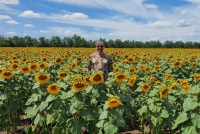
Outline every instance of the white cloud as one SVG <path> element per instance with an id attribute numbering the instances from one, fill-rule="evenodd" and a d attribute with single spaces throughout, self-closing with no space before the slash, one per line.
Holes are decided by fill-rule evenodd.
<path id="1" fill-rule="evenodd" d="M 94 28 L 94 30 L 102 30 L 99 28 Z"/>
<path id="2" fill-rule="evenodd" d="M 168 27 L 172 26 L 172 22 L 158 21 L 157 22 L 150 24 L 147 25 L 147 27 L 155 28 Z"/>
<path id="3" fill-rule="evenodd" d="M 11 17 L 7 15 L 0 15 L 0 20 L 6 20 L 11 19 Z"/>
<path id="4" fill-rule="evenodd" d="M 39 30 L 40 33 L 50 33 L 50 31 L 48 30 Z"/>
<path id="5" fill-rule="evenodd" d="M 151 9 L 156 9 L 157 7 L 157 5 L 153 4 L 146 4 L 146 6 L 145 4 L 146 8 Z"/>
<path id="6" fill-rule="evenodd" d="M 11 24 L 19 24 L 19 23 L 13 20 L 9 20 L 7 21 L 6 22 L 6 23 Z"/>
<path id="7" fill-rule="evenodd" d="M 7 4 L 18 5 L 19 3 L 19 1 L 17 0 L 0 0 L 0 4 Z"/>
<path id="8" fill-rule="evenodd" d="M 24 11 L 22 14 L 18 15 L 21 17 L 32 18 L 40 18 L 42 16 L 38 13 L 34 13 L 34 12 L 30 10 L 26 10 L 28 11 Z"/>
<path id="9" fill-rule="evenodd" d="M 28 27 L 34 27 L 34 25 L 30 24 L 26 24 L 23 26 Z"/>
<path id="10" fill-rule="evenodd" d="M 4 34 L 9 35 L 15 35 L 17 33 L 15 32 L 7 32 Z"/>
<path id="11" fill-rule="evenodd" d="M 186 15 L 187 13 L 187 11 L 186 10 L 182 10 L 180 14 L 182 15 Z"/>
<path id="12" fill-rule="evenodd" d="M 63 15 L 63 18 L 66 19 L 87 19 L 88 17 L 88 16 L 82 13 L 74 13 L 70 15 L 68 14 Z"/>
<path id="13" fill-rule="evenodd" d="M 182 19 L 184 20 L 180 20 L 177 25 L 180 27 L 188 27 L 192 25 L 188 22 L 186 21 L 188 20 Z"/>

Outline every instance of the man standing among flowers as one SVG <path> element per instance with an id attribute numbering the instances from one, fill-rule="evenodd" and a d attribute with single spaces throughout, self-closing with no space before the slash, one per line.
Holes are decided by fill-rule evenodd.
<path id="1" fill-rule="evenodd" d="M 108 76 L 108 73 L 113 71 L 112 62 L 112 61 L 111 57 L 107 54 L 103 52 L 104 48 L 104 42 L 100 41 L 96 41 L 95 45 L 96 49 L 96 52 L 90 55 L 88 60 L 87 73 L 92 71 L 93 70 L 102 71 L 102 72 L 104 76 L 104 80 L 107 80 Z"/>

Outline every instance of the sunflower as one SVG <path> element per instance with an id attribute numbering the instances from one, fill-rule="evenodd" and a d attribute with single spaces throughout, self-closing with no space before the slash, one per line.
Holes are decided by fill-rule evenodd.
<path id="1" fill-rule="evenodd" d="M 4 56 L 0 56 L 0 61 L 2 61 L 6 58 Z"/>
<path id="2" fill-rule="evenodd" d="M 163 88 L 160 92 L 160 98 L 162 98 L 166 97 L 169 92 L 171 89 L 168 87 Z"/>
<path id="3" fill-rule="evenodd" d="M 87 75 L 86 76 L 85 75 L 83 79 L 85 83 L 89 85 L 90 83 L 91 85 L 90 77 L 91 76 Z"/>
<path id="4" fill-rule="evenodd" d="M 102 73 L 103 72 L 97 72 L 91 76 L 90 80 L 92 84 L 99 84 L 103 82 L 104 82 L 104 77 Z"/>
<path id="5" fill-rule="evenodd" d="M 128 76 L 124 73 L 119 73 L 114 76 L 115 77 L 115 81 L 118 82 L 123 82 L 127 77 Z"/>
<path id="6" fill-rule="evenodd" d="M 151 83 L 154 82 L 155 78 L 156 77 L 151 76 L 149 79 L 150 84 Z"/>
<path id="7" fill-rule="evenodd" d="M 47 83 L 50 79 L 50 75 L 46 73 L 40 73 L 36 75 L 35 75 L 34 79 L 41 84 Z"/>
<path id="8" fill-rule="evenodd" d="M 198 63 L 194 62 L 192 64 L 192 68 L 194 68 L 198 67 Z"/>
<path id="9" fill-rule="evenodd" d="M 145 83 L 141 86 L 141 88 L 144 92 L 148 92 L 151 88 L 151 86 L 149 84 Z"/>
<path id="10" fill-rule="evenodd" d="M 199 81 L 200 79 L 200 74 L 196 74 L 194 77 L 195 82 L 196 81 Z"/>
<path id="11" fill-rule="evenodd" d="M 131 74 L 132 74 L 136 72 L 136 69 L 132 67 L 131 68 L 130 67 L 128 71 L 130 75 Z"/>
<path id="12" fill-rule="evenodd" d="M 17 70 L 19 66 L 17 65 L 19 64 L 13 63 L 15 64 L 11 64 L 10 67 L 12 70 Z"/>
<path id="13" fill-rule="evenodd" d="M 84 69 L 82 68 L 78 68 L 78 72 L 83 72 Z"/>
<path id="14" fill-rule="evenodd" d="M 76 63 L 72 63 L 70 66 L 70 69 L 73 70 L 76 68 L 77 64 Z"/>
<path id="15" fill-rule="evenodd" d="M 55 59 L 54 63 L 56 64 L 60 64 L 62 61 L 62 59 L 60 58 L 56 58 L 58 59 Z"/>
<path id="16" fill-rule="evenodd" d="M 160 81 L 156 81 L 156 86 L 160 86 L 161 84 L 161 82 Z"/>
<path id="17" fill-rule="evenodd" d="M 47 62 L 48 60 L 48 58 L 44 57 L 41 59 L 41 62 Z"/>
<path id="18" fill-rule="evenodd" d="M 188 92 L 190 90 L 191 86 L 189 85 L 185 85 L 184 88 L 184 92 Z"/>
<path id="19" fill-rule="evenodd" d="M 188 85 L 188 83 L 189 85 L 188 80 L 183 80 L 180 82 L 180 86 Z"/>
<path id="20" fill-rule="evenodd" d="M 145 69 L 145 66 L 142 65 L 138 68 L 142 71 Z"/>
<path id="21" fill-rule="evenodd" d="M 113 108 L 118 106 L 122 103 L 121 102 L 117 97 L 112 97 L 108 99 L 107 103 L 108 107 Z"/>
<path id="22" fill-rule="evenodd" d="M 20 71 L 22 74 L 26 74 L 30 72 L 31 71 L 30 67 L 26 66 L 22 66 L 20 69 Z"/>
<path id="23" fill-rule="evenodd" d="M 150 72 L 151 68 L 148 66 L 147 67 L 146 66 L 144 70 L 146 73 Z"/>
<path id="24" fill-rule="evenodd" d="M 78 62 L 82 61 L 82 57 L 78 57 L 76 58 L 77 62 Z"/>
<path id="25" fill-rule="evenodd" d="M 29 67 L 30 68 L 32 72 L 36 71 L 39 67 L 37 64 L 32 63 Z"/>
<path id="26" fill-rule="evenodd" d="M 158 65 L 157 64 L 154 68 L 154 72 L 155 70 L 156 72 L 160 70 L 160 66 Z"/>
<path id="27" fill-rule="evenodd" d="M 167 76 L 167 80 L 171 80 L 173 77 L 174 76 L 170 73 L 171 74 L 167 74 L 166 78 Z"/>
<path id="28" fill-rule="evenodd" d="M 59 86 L 55 83 L 54 84 L 48 85 L 47 90 L 50 94 L 57 94 L 60 90 Z"/>
<path id="29" fill-rule="evenodd" d="M 4 70 L 0 73 L 2 78 L 5 79 L 9 79 L 13 77 L 14 73 L 12 71 L 6 70 Z"/>
<path id="30" fill-rule="evenodd" d="M 188 59 L 184 60 L 183 64 L 185 67 L 188 63 L 188 60 L 186 60 Z"/>
<path id="31" fill-rule="evenodd" d="M 72 81 L 82 81 L 83 80 L 82 76 L 77 76 L 73 77 Z"/>
<path id="32" fill-rule="evenodd" d="M 68 73 L 66 71 L 62 71 L 58 73 L 58 77 L 59 79 L 63 79 L 63 78 L 67 77 Z"/>
<path id="33" fill-rule="evenodd" d="M 47 65 L 45 63 L 41 63 L 40 65 L 39 63 L 39 69 L 42 69 L 43 70 L 47 68 Z"/>
<path id="34" fill-rule="evenodd" d="M 76 91 L 80 91 L 85 90 L 87 86 L 86 87 L 86 83 L 82 80 L 76 80 L 78 81 L 74 81 L 72 84 L 72 89 Z"/>
<path id="35" fill-rule="evenodd" d="M 128 63 L 132 63 L 133 62 L 133 58 L 131 57 L 128 58 Z"/>
<path id="36" fill-rule="evenodd" d="M 173 82 L 170 86 L 171 88 L 172 90 L 172 88 L 177 86 L 178 83 L 177 82 Z"/>
<path id="37" fill-rule="evenodd" d="M 128 84 L 128 85 L 132 87 L 135 83 L 137 79 L 137 77 L 138 76 L 134 75 L 129 79 Z"/>
<path id="38" fill-rule="evenodd" d="M 120 69 L 121 68 L 117 67 L 113 69 L 115 70 L 114 71 L 115 73 L 120 71 Z"/>
<path id="39" fill-rule="evenodd" d="M 176 69 L 177 68 L 181 66 L 181 62 L 180 61 L 176 61 L 173 65 Z"/>

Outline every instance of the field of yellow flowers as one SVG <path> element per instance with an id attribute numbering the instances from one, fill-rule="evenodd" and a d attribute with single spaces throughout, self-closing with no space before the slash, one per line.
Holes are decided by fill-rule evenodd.
<path id="1" fill-rule="evenodd" d="M 89 75 L 86 75 L 86 71 L 88 56 L 96 50 L 89 48 L 0 48 L 0 129 L 8 132 L 12 128 L 13 133 L 17 131 L 17 127 L 22 119 L 30 119 L 31 123 L 25 128 L 27 134 L 37 132 L 43 133 L 64 134 L 79 134 L 83 132 L 91 134 L 97 133 L 114 134 L 124 130 L 129 130 L 135 126 L 135 120 L 138 120 L 137 129 L 145 133 L 149 127 L 152 134 L 165 133 L 198 134 L 200 130 L 200 49 L 118 49 L 106 48 L 105 52 L 112 56 L 114 72 L 109 73 L 108 80 L 104 81 L 102 73 L 97 71 L 93 72 Z"/>

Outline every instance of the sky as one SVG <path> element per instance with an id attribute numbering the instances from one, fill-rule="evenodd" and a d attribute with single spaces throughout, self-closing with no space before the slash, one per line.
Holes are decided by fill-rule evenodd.
<path id="1" fill-rule="evenodd" d="M 22 37 L 26 36 L 30 36 L 33 38 L 45 37 L 50 39 L 52 36 L 71 37 L 75 34 L 78 35 L 87 40 L 97 40 L 101 38 L 105 39 L 107 41 L 111 39 L 113 40 L 120 39 L 123 41 L 128 40 L 132 41 L 132 40 L 145 42 L 146 41 L 158 41 L 163 42 L 167 40 L 174 41 L 184 41 L 182 42 L 191 41 L 200 42 L 200 0 L 0 0 L 0 36 L 9 37 L 18 36 Z"/>

